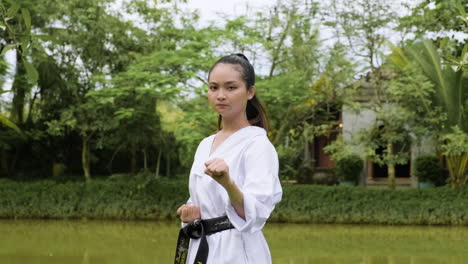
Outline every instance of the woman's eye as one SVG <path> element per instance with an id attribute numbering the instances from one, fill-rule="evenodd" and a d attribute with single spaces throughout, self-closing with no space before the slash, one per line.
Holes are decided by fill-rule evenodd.
<path id="1" fill-rule="evenodd" d="M 229 90 L 233 90 L 237 88 L 234 86 L 229 86 L 228 88 Z"/>
<path id="2" fill-rule="evenodd" d="M 218 88 L 215 86 L 209 86 L 209 89 L 211 90 L 215 90 Z"/>

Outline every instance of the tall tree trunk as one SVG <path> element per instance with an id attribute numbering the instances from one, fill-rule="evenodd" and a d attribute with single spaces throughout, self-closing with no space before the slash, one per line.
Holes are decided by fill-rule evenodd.
<path id="1" fill-rule="evenodd" d="M 110 174 L 112 174 L 112 171 L 113 161 L 115 157 L 118 153 L 122 147 L 122 145 L 118 145 L 120 146 L 114 151 L 110 160 L 109 161 L 108 165 L 106 167 Z"/>
<path id="2" fill-rule="evenodd" d="M 3 174 L 7 175 L 8 173 L 8 153 L 6 149 L 4 148 L 2 148 L 1 151 L 0 169 L 1 174 Z"/>
<path id="3" fill-rule="evenodd" d="M 132 147 L 130 161 L 130 172 L 133 174 L 137 173 L 136 172 L 137 163 L 136 158 L 136 151 L 134 147 Z"/>
<path id="4" fill-rule="evenodd" d="M 395 189 L 396 185 L 395 167 L 395 164 L 388 164 L 388 185 L 390 189 Z"/>
<path id="5" fill-rule="evenodd" d="M 28 80 L 26 76 L 26 70 L 20 55 L 17 51 L 16 60 L 16 72 L 14 81 L 12 87 L 13 94 L 12 103 L 11 119 L 19 126 L 24 123 L 24 113 L 26 93 L 27 93 L 29 89 L 29 85 Z"/>
<path id="6" fill-rule="evenodd" d="M 36 100 L 39 93 L 40 92 L 36 92 L 31 100 L 30 99 L 29 106 L 28 115 L 25 122 L 26 122 L 26 125 L 28 125 L 32 124 L 32 114 L 34 110 L 33 110 L 35 103 Z"/>
<path id="7" fill-rule="evenodd" d="M 468 153 L 463 153 L 465 154 L 457 155 L 448 155 L 446 156 L 447 164 L 449 171 L 451 186 L 454 190 L 459 188 L 467 182 L 467 178 L 464 175 L 466 167 L 468 163 Z"/>
<path id="8" fill-rule="evenodd" d="M 86 182 L 90 182 L 91 181 L 90 166 L 89 147 L 89 140 L 86 136 L 82 136 L 82 165 L 85 178 Z"/>
<path id="9" fill-rule="evenodd" d="M 10 176 L 15 175 L 16 171 L 17 163 L 19 159 L 20 161 L 20 157 L 22 149 L 22 145 L 21 143 L 17 143 L 15 146 L 15 151 L 13 157 L 10 162 L 8 170 L 8 175 Z"/>
<path id="10" fill-rule="evenodd" d="M 143 153 L 144 169 L 146 172 L 147 168 L 147 154 L 146 149 L 147 148 L 143 149 L 142 153 Z"/>
<path id="11" fill-rule="evenodd" d="M 395 178 L 396 180 L 395 166 L 394 162 L 389 162 L 391 163 L 387 164 L 388 178 L 388 187 L 391 189 L 395 189 Z M 388 144 L 387 146 L 388 154 L 389 156 L 393 156 L 393 144 Z"/>
<path id="12" fill-rule="evenodd" d="M 304 134 L 304 164 L 307 166 L 309 166 L 311 162 L 311 156 L 309 146 L 309 138 L 307 129 L 305 129 Z"/>
<path id="13" fill-rule="evenodd" d="M 281 35 L 279 42 L 273 51 L 273 59 L 272 64 L 269 71 L 269 75 L 268 79 L 271 79 L 273 76 L 275 70 L 280 61 L 279 62 L 280 56 L 280 51 L 284 43 L 289 32 L 290 24 L 291 26 L 292 20 L 295 18 L 289 18 L 288 20 L 285 28 Z"/>
<path id="14" fill-rule="evenodd" d="M 158 178 L 159 178 L 160 165 L 161 161 L 162 151 L 163 150 L 159 149 L 157 160 L 156 167 L 155 177 Z"/>
<path id="15" fill-rule="evenodd" d="M 166 177 L 168 177 L 169 179 L 170 175 L 170 158 L 167 154 L 166 157 Z"/>

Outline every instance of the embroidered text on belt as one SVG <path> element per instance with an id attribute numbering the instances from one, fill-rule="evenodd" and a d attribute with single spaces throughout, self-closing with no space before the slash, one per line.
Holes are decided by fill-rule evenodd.
<path id="1" fill-rule="evenodd" d="M 174 264 L 185 264 L 187 256 L 190 238 L 195 239 L 200 239 L 200 243 L 195 259 L 194 264 L 206 264 L 209 250 L 206 235 L 210 235 L 214 233 L 230 229 L 234 227 L 226 215 L 221 217 L 200 220 L 198 219 L 188 224 L 183 228 L 179 232 L 177 244 Z"/>

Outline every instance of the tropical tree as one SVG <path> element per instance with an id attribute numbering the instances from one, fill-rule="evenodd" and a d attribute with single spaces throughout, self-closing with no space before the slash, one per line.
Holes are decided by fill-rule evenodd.
<path id="1" fill-rule="evenodd" d="M 334 0 L 323 3 L 320 11 L 323 21 L 323 25 L 334 33 L 332 37 L 336 41 L 346 46 L 348 50 L 359 64 L 359 73 L 366 73 L 368 70 L 373 71 L 385 61 L 384 51 L 386 50 L 386 42 L 390 35 L 395 36 L 393 29 L 396 24 L 398 18 L 398 14 L 390 2 L 382 0 Z"/>
<path id="2" fill-rule="evenodd" d="M 446 128 L 449 129 L 454 126 L 459 126 L 462 131 L 468 132 L 468 109 L 464 108 L 468 98 L 468 91 L 466 88 L 466 80 L 467 76 L 464 74 L 464 70 L 456 71 L 444 64 L 442 59 L 432 41 L 426 39 L 416 43 L 413 45 L 408 47 L 407 51 L 410 58 L 412 60 L 419 66 L 425 75 L 429 78 L 436 88 L 434 99 L 438 106 L 443 108 L 447 115 L 447 121 Z"/>
<path id="3" fill-rule="evenodd" d="M 35 149 L 37 153 L 43 152 L 42 159 L 53 160 L 57 153 L 73 149 L 52 147 L 56 144 L 81 139 L 82 164 L 87 180 L 90 176 L 89 162 L 92 156 L 90 150 L 105 147 L 103 137 L 108 136 L 114 125 L 112 121 L 116 117 L 128 117 L 129 105 L 115 116 L 104 95 L 93 93 L 107 85 L 108 80 L 122 72 L 142 55 L 150 54 L 153 50 L 178 49 L 178 43 L 183 43 L 186 34 L 175 27 L 177 18 L 185 25 L 190 23 L 190 14 L 183 18 L 172 5 L 162 5 L 136 0 L 122 3 L 120 12 L 111 9 L 107 0 L 89 1 L 58 1 L 41 0 L 40 2 L 22 1 L 20 6 L 16 2 L 6 1 L 5 5 L 12 6 L 4 12 L 8 25 L 0 27 L 2 37 L 2 51 L 5 52 L 9 49 L 17 49 L 17 66 L 12 93 L 11 109 L 5 109 L 14 117 L 13 121 L 22 129 L 26 128 L 26 137 L 19 140 L 24 149 Z M 143 29 L 131 21 L 127 21 L 122 18 L 121 13 L 134 14 L 146 22 L 147 28 Z M 21 153 L 31 153 L 31 151 L 17 151 L 13 153 L 12 160 L 22 160 Z M 26 36 L 30 31 L 44 33 L 48 35 L 31 35 L 27 38 L 17 36 Z M 170 76 L 171 71 L 160 68 L 160 75 Z M 204 50 L 205 45 L 199 43 L 192 48 Z M 149 113 L 155 113 L 154 105 L 148 104 Z M 99 116 L 97 110 L 103 111 L 103 115 Z M 161 85 L 160 89 L 165 90 L 167 86 Z M 50 134 L 38 133 L 49 130 Z M 178 78 L 192 78 L 186 75 Z M 160 52 L 160 56 L 169 56 Z M 121 118 L 122 122 L 129 119 Z M 8 151 L 1 154 L 9 155 Z M 185 1 L 172 1 L 176 3 Z"/>
<path id="4" fill-rule="evenodd" d="M 32 89 L 36 84 L 39 77 L 34 62 L 35 58 L 45 55 L 45 51 L 40 45 L 40 39 L 48 39 L 48 35 L 34 33 L 34 25 L 32 21 L 36 22 L 36 14 L 31 14 L 31 2 L 25 1 L 20 3 L 13 1 L 8 1 L 0 4 L 0 22 L 2 26 L 0 30 L 1 38 L 1 57 L 9 50 L 14 52 L 16 63 L 15 76 L 11 90 L 12 100 L 10 112 L 11 116 L 10 119 L 20 127 L 24 126 L 25 122 L 30 120 L 32 109 L 32 104 L 28 101 L 34 101 L 36 96 L 30 96 Z M 43 19 L 37 19 L 39 24 L 43 23 Z M 28 114 L 27 119 L 24 114 Z M 29 109 L 26 108 L 29 104 Z"/>
<path id="5" fill-rule="evenodd" d="M 29 10 L 25 8 L 22 9 L 16 2 L 9 7 L 0 2 L 0 33 L 1 37 L 0 48 L 0 56 L 2 57 L 0 60 L 0 76 L 5 76 L 7 65 L 3 57 L 9 50 L 13 50 L 17 51 L 21 54 L 27 55 L 27 48 L 29 44 L 29 39 L 20 36 L 29 36 L 29 32 L 31 28 L 31 20 Z M 10 120 L 6 115 L 0 113 L 0 123 L 6 126 L 14 129 L 19 132 L 20 130 L 17 125 Z M 0 91 L 0 95 L 11 91 Z M 3 88 L 3 81 L 0 83 Z"/>
<path id="6" fill-rule="evenodd" d="M 22 130 L 23 124 L 23 112 L 25 107 L 24 100 L 27 92 L 37 80 L 37 72 L 33 65 L 29 62 L 32 47 L 36 42 L 39 35 L 35 35 L 31 34 L 31 17 L 29 9 L 25 6 L 21 6 L 15 2 L 7 1 L 0 3 L 0 58 L 0 76 L 5 76 L 7 66 L 3 57 L 8 51 L 14 52 L 16 56 L 17 64 L 16 72 L 26 75 L 15 80 L 10 91 L 3 90 L 3 84 L 0 90 L 0 96 L 6 93 L 12 94 L 13 99 L 9 110 L 3 103 L 0 112 L 0 125 L 15 130 L 14 135 L 9 131 L 4 130 L 0 131 L 1 170 L 7 174 L 10 174 L 19 157 L 13 157 L 10 165 L 8 161 L 8 151 L 18 145 L 18 143 L 24 140 L 25 136 Z"/>
<path id="7" fill-rule="evenodd" d="M 291 1 L 278 1 L 268 10 L 255 10 L 250 14 L 231 21 L 227 24 L 225 29 L 228 33 L 228 47 L 233 47 L 245 52 L 254 64 L 257 71 L 257 94 L 267 107 L 270 123 L 269 136 L 277 148 L 281 161 L 281 173 L 284 177 L 293 178 L 297 175 L 298 169 L 304 166 L 313 166 L 313 159 L 309 149 L 310 144 L 316 136 L 329 135 L 338 128 L 339 113 L 346 85 L 354 77 L 354 71 L 343 45 L 338 43 L 330 49 L 325 49 L 320 39 L 318 17 L 319 4 L 309 1 L 289 0 Z"/>
<path id="8" fill-rule="evenodd" d="M 464 152 L 463 148 L 459 148 L 457 144 L 463 144 L 463 141 L 459 142 L 451 139 L 450 135 L 456 138 L 462 137 L 459 134 L 468 134 L 468 89 L 466 89 L 468 77 L 465 72 L 464 67 L 456 72 L 453 68 L 443 64 L 443 61 L 431 40 L 424 39 L 407 48 L 407 52 L 410 59 L 416 63 L 427 77 L 434 84 L 435 92 L 433 99 L 435 105 L 441 108 L 446 117 L 446 121 L 441 129 L 447 142 L 442 145 L 445 155 L 450 162 L 448 162 L 451 182 L 454 188 L 458 188 L 461 183 L 459 179 L 467 165 L 467 160 L 468 152 Z M 464 48 L 463 57 L 464 58 L 468 48 Z"/>
<path id="9" fill-rule="evenodd" d="M 349 111 L 360 113 L 364 110 L 371 110 L 374 116 L 371 124 L 353 134 L 351 138 L 346 140 L 347 144 L 353 145 L 362 152 L 364 157 L 380 166 L 386 166 L 389 188 L 395 188 L 396 166 L 406 164 L 409 160 L 410 147 L 414 144 L 418 144 L 433 131 L 431 127 L 437 126 L 439 113 L 431 103 L 431 97 L 433 93 L 433 87 L 429 80 L 413 65 L 406 65 L 403 69 L 399 69 L 392 60 L 396 60 L 398 54 L 393 53 L 390 57 L 388 62 L 357 82 L 359 93 L 351 96 L 361 103 L 355 104 L 354 108 L 348 107 Z M 341 152 L 340 145 L 337 141 L 338 146 L 329 148 L 335 156 Z"/>
<path id="10" fill-rule="evenodd" d="M 386 37 L 383 32 L 391 30 L 392 26 L 396 25 L 398 15 L 390 11 L 388 4 L 380 1 L 360 1 L 356 4 L 344 1 L 331 1 L 331 10 L 336 11 L 334 15 L 326 14 L 326 18 L 336 18 L 327 20 L 325 25 L 334 25 L 338 36 L 346 41 L 355 56 L 365 58 L 371 71 L 356 84 L 362 87 L 359 83 L 365 82 L 365 86 L 372 86 L 372 93 L 365 107 L 372 109 L 376 117 L 374 125 L 367 130 L 362 131 L 360 140 L 367 150 L 367 157 L 378 164 L 387 166 L 389 178 L 389 186 L 394 187 L 395 171 L 395 165 L 407 163 L 409 157 L 405 154 L 409 149 L 409 141 L 417 144 L 421 139 L 430 135 L 434 135 L 445 116 L 439 104 L 432 101 L 439 94 L 434 91 L 435 84 L 431 80 L 435 75 L 429 75 L 418 67 L 418 63 L 412 62 L 403 55 L 398 58 L 400 65 L 394 60 L 391 67 L 385 64 L 379 65 L 383 62 L 395 59 L 397 54 L 394 47 L 392 55 L 388 58 L 383 54 Z M 456 0 L 453 1 L 437 1 L 437 11 L 433 11 L 427 4 L 432 1 L 426 1 L 413 10 L 413 15 L 400 19 L 400 30 L 403 28 L 408 29 L 415 26 L 420 33 L 427 31 L 427 27 L 434 23 L 434 19 L 427 19 L 426 10 L 428 15 L 440 18 L 440 13 L 447 13 L 443 7 L 451 6 L 450 11 L 456 18 Z M 444 24 L 443 28 L 450 30 L 445 25 L 452 25 L 453 19 L 447 17 L 436 23 Z M 403 31 L 402 38 L 409 31 Z M 424 13 L 419 9 L 425 7 Z M 446 52 L 447 57 L 452 53 Z"/>
<path id="11" fill-rule="evenodd" d="M 429 38 L 434 40 L 436 46 L 444 48 L 440 50 L 442 56 L 459 56 L 466 42 L 461 39 L 455 41 L 457 35 L 463 37 L 463 33 L 467 32 L 468 28 L 467 8 L 466 1 L 460 0 L 430 0 L 428 1 L 422 1 L 414 7 L 408 15 L 399 19 L 399 24 L 397 28 L 405 35 L 409 37 L 414 35 L 413 39 Z M 448 41 L 450 39 L 453 41 Z"/>
<path id="12" fill-rule="evenodd" d="M 450 177 L 450 184 L 453 189 L 459 189 L 462 185 L 466 184 L 468 180 L 468 176 L 465 171 L 467 167 L 468 161 L 468 133 L 464 132 L 458 126 L 454 126 L 451 133 L 446 134 L 441 137 L 441 144 L 440 148 L 447 161 L 447 166 L 449 171 Z"/>
<path id="13" fill-rule="evenodd" d="M 68 107 L 68 108 L 60 114 L 60 119 L 52 120 L 47 123 L 48 127 L 48 132 L 53 135 L 60 136 L 65 136 L 72 131 L 78 132 L 81 140 L 81 159 L 84 176 L 87 182 L 91 181 L 91 151 L 96 143 L 96 139 L 103 138 L 106 132 L 107 132 L 118 125 L 112 115 L 113 113 L 113 102 L 107 98 L 94 93 L 89 93 L 86 97 L 86 101 L 77 105 Z"/>
<path id="14" fill-rule="evenodd" d="M 51 30 L 54 37 L 60 40 L 59 43 L 50 42 L 44 44 L 50 51 L 50 56 L 42 64 L 46 70 L 40 72 L 41 79 L 40 84 L 41 101 L 40 108 L 42 115 L 41 121 L 48 125 L 48 131 L 54 136 L 69 137 L 79 134 L 81 149 L 82 168 L 87 182 L 91 179 L 90 165 L 91 157 L 91 150 L 95 149 L 100 140 L 113 126 L 112 108 L 109 107 L 109 100 L 100 94 L 93 94 L 94 91 L 103 86 L 100 76 L 105 76 L 109 77 L 118 72 L 125 70 L 134 58 L 134 54 L 147 51 L 147 47 L 151 47 L 150 42 L 144 31 L 136 27 L 131 23 L 120 20 L 117 15 L 111 14 L 106 7 L 107 1 L 75 1 L 59 4 L 58 7 L 64 15 L 58 19 L 56 12 L 50 15 L 48 19 L 57 19 L 61 21 L 62 30 Z"/>
<path id="15" fill-rule="evenodd" d="M 19 133 L 21 133 L 21 131 L 18 126 L 9 119 L 6 114 L 0 113 L 0 124 L 3 124 L 5 126 L 13 129 Z M 1 94 L 9 92 L 10 91 L 1 91 L 0 94 L 1 96 Z"/>

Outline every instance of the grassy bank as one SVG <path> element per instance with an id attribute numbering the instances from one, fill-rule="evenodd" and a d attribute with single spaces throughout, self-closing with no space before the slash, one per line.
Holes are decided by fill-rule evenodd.
<path id="1" fill-rule="evenodd" d="M 314 223 L 354 223 L 404 225 L 414 224 L 419 225 L 468 225 L 468 188 L 457 192 L 447 187 L 442 187 L 426 189 L 401 189 L 397 190 L 381 189 L 369 189 L 362 187 L 358 187 L 298 185 L 284 187 L 283 200 L 277 207 L 271 218 L 272 221 L 279 222 Z"/>
<path id="2" fill-rule="evenodd" d="M 156 180 L 147 180 L 142 177 L 120 175 L 101 180 L 95 180 L 91 183 L 75 182 L 59 183 L 52 181 L 16 182 L 0 178 L 0 218 L 75 218 L 143 220 L 163 220 L 176 218 L 175 211 L 188 197 L 187 185 L 185 181 Z M 378 190 L 359 187 L 324 186 L 309 185 L 284 186 L 283 199 L 269 219 L 273 222 L 308 223 L 356 223 L 377 224 L 468 225 L 468 189 L 457 192 L 445 187 L 429 189 Z"/>
<path id="3" fill-rule="evenodd" d="M 156 180 L 147 180 L 143 178 L 126 175 L 119 175 L 103 180 L 94 180 L 90 183 L 76 182 L 59 183 L 52 181 L 20 182 L 15 182 L 7 180 L 0 180 L 0 218 L 80 218 L 103 219 L 121 219 L 128 220 L 139 219 L 158 220 L 175 218 L 175 211 L 188 197 L 187 184 L 180 181 Z"/>

